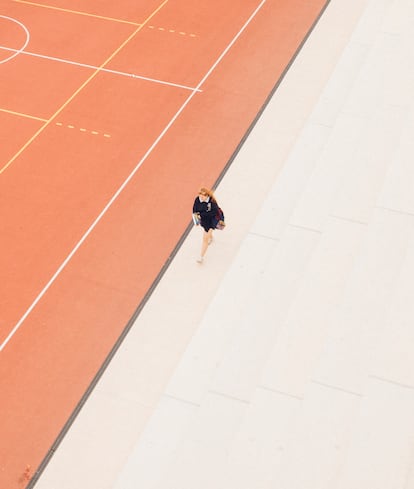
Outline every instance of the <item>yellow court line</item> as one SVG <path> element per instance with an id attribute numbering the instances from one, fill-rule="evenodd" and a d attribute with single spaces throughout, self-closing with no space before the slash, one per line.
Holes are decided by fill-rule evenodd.
<path id="1" fill-rule="evenodd" d="M 14 115 L 21 116 L 19 117 L 27 118 L 44 122 L 47 122 L 47 119 L 41 118 L 34 116 L 13 111 L 5 109 L 0 108 L 0 112 L 8 113 Z"/>
<path id="2" fill-rule="evenodd" d="M 120 45 L 104 63 L 99 66 L 96 70 L 66 101 L 51 117 L 24 145 L 7 163 L 7 164 L 0 169 L 0 174 L 2 174 L 14 161 L 43 131 L 65 108 L 80 92 L 100 71 L 103 68 L 108 64 L 129 41 L 160 11 L 169 0 L 164 0 L 158 8 L 150 14 L 146 20 Z"/>
<path id="3" fill-rule="evenodd" d="M 129 21 L 102 16 L 85 12 L 71 10 L 69 9 L 61 8 L 44 4 L 37 3 L 35 2 L 31 2 L 27 0 L 13 0 L 14 2 L 26 4 L 50 9 L 55 10 L 87 16 L 106 20 L 115 21 L 115 22 L 129 24 L 137 26 L 141 25 L 141 24 Z"/>

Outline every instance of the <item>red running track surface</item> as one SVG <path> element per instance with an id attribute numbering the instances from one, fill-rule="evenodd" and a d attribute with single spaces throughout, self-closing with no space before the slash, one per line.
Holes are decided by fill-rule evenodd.
<path id="1" fill-rule="evenodd" d="M 213 186 L 312 26 L 326 5 L 326 0 L 238 0 L 199 2 L 180 0 L 150 0 L 88 1 L 88 12 L 82 0 L 51 0 L 44 5 L 17 0 L 3 0 L 0 12 L 0 206 L 2 229 L 0 263 L 0 349 L 0 488 L 16 489 L 26 486 L 78 404 L 188 226 L 193 198 L 200 185 Z"/>

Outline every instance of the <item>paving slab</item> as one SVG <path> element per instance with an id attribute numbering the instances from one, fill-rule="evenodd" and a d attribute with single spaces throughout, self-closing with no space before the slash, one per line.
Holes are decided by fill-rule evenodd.
<path id="1" fill-rule="evenodd" d="M 413 456 L 414 416 L 414 389 L 404 387 L 379 379 L 371 378 L 363 400 L 358 418 L 354 425 L 352 440 L 349 446 L 347 456 L 342 469 L 338 472 L 334 487 L 341 489 L 349 488 L 358 489 L 408 489 L 407 482 L 411 476 Z"/>
<path id="2" fill-rule="evenodd" d="M 164 472 L 173 459 L 178 448 L 185 437 L 198 410 L 198 406 L 167 396 L 163 396 L 134 448 L 129 455 L 128 459 L 114 485 L 113 489 L 134 489 L 138 487 L 152 488 L 160 483 Z"/>
<path id="3" fill-rule="evenodd" d="M 381 336 L 387 320 L 395 291 L 408 249 L 412 240 L 412 217 L 380 209 L 376 209 L 357 259 L 352 269 L 340 302 L 333 312 L 329 330 L 325 339 L 325 343 L 313 378 L 318 381 L 360 394 L 364 394 L 372 359 L 372 353 Z"/>
<path id="4" fill-rule="evenodd" d="M 229 448 L 233 442 L 236 432 L 243 419 L 248 407 L 247 403 L 214 393 L 209 393 L 200 407 L 189 429 L 188 435 L 178 448 L 175 456 L 163 475 L 160 483 L 154 486 L 157 489 L 188 489 L 196 487 L 204 489 L 211 489 L 218 486 L 227 465 Z"/>
<path id="5" fill-rule="evenodd" d="M 291 489 L 301 489 L 305 487 L 309 489 L 330 489 L 335 486 L 337 474 L 341 468 L 348 450 L 353 425 L 360 409 L 361 397 L 350 393 L 312 382 L 308 387 L 301 408 L 297 413 L 295 425 L 291 428 L 291 435 L 286 447 L 279 472 L 274 474 L 273 487 L 285 487 Z"/>
<path id="6" fill-rule="evenodd" d="M 329 137 L 332 128 L 316 123 L 306 125 L 299 137 L 298 142 L 292 150 L 273 187 L 267 196 L 260 212 L 252 226 L 251 232 L 272 237 L 275 239 L 281 239 L 283 233 L 296 206 L 298 199 L 302 194 L 313 171 L 317 161 Z"/>
<path id="7" fill-rule="evenodd" d="M 281 472 L 285 452 L 291 438 L 291 432 L 295 425 L 297 416 L 302 404 L 301 400 L 259 387 L 254 396 L 229 452 L 228 463 L 221 484 L 217 485 L 218 489 L 238 488 L 243 489 L 274 489 L 277 476 Z"/>
<path id="8" fill-rule="evenodd" d="M 179 363 L 166 389 L 166 394 L 195 403 L 200 403 L 209 388 L 217 366 L 222 359 L 227 346 L 231 341 L 255 294 L 256 283 L 261 280 L 265 266 L 277 248 L 278 242 L 274 240 L 252 234 L 246 237 L 226 275 L 223 279 L 203 318 L 181 358 Z"/>
<path id="9" fill-rule="evenodd" d="M 331 211 L 333 215 L 360 222 L 368 222 L 383 186 L 387 171 L 398 149 L 401 137 L 407 118 L 408 108 L 399 106 L 388 106 L 376 112 L 370 124 L 364 130 L 364 141 L 360 145 L 353 158 L 349 160 L 347 169 L 339 186 L 337 195 Z"/>
<path id="10" fill-rule="evenodd" d="M 282 325 L 274 347 L 271 353 L 266 367 L 263 372 L 262 385 L 280 392 L 302 397 L 317 365 L 332 323 L 332 318 L 336 307 L 342 299 L 349 273 L 358 254 L 362 239 L 366 230 L 366 225 L 330 218 L 329 224 L 321 236 L 318 245 L 314 251 L 298 292 L 289 310 L 286 320 Z"/>
<path id="11" fill-rule="evenodd" d="M 403 385 L 414 387 L 414 372 L 413 363 L 414 341 L 414 304 L 413 300 L 414 290 L 414 242 L 412 235 L 401 274 L 395 288 L 395 293 L 390 305 L 390 310 L 383 329 L 373 353 L 370 371 L 372 375 Z M 413 228 L 414 222 L 411 220 L 411 229 Z"/>
<path id="12" fill-rule="evenodd" d="M 403 131 L 398 148 L 392 160 L 385 178 L 383 187 L 377 201 L 376 205 L 382 207 L 406 213 L 414 214 L 414 196 L 412 190 L 414 183 L 414 169 L 412 163 L 412 156 L 414 153 L 414 139 L 412 136 L 414 129 L 414 109 L 411 107 L 406 124 Z"/>
<path id="13" fill-rule="evenodd" d="M 266 361 L 278 337 L 278 333 L 293 302 L 313 251 L 319 240 L 319 233 L 289 226 L 277 248 L 276 252 L 268 262 L 261 279 L 257 281 L 254 293 L 248 300 L 248 304 L 235 332 L 216 370 L 212 383 L 212 390 L 246 401 L 250 400 L 259 381 Z"/>
<path id="14" fill-rule="evenodd" d="M 369 124 L 368 119 L 353 114 L 341 113 L 338 117 L 326 143 L 317 161 L 313 171 L 301 195 L 300 195 L 290 219 L 291 224 L 322 231 L 328 218 L 331 214 L 334 203 L 339 189 L 350 164 L 363 141 L 363 134 Z"/>

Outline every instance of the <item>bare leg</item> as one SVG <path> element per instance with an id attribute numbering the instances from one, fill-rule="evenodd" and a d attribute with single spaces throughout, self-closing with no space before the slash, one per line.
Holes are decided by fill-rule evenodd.
<path id="1" fill-rule="evenodd" d="M 211 242 L 213 233 L 213 229 L 211 229 L 207 232 L 203 232 L 203 237 L 201 251 L 199 262 L 202 262 L 205 254 L 209 245 Z"/>

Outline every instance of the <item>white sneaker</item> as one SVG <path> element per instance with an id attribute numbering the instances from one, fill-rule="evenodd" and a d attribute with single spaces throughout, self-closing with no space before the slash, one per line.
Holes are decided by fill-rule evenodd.
<path id="1" fill-rule="evenodd" d="M 203 257 L 199 257 L 196 261 L 198 262 L 196 263 L 202 264 L 203 262 Z"/>

